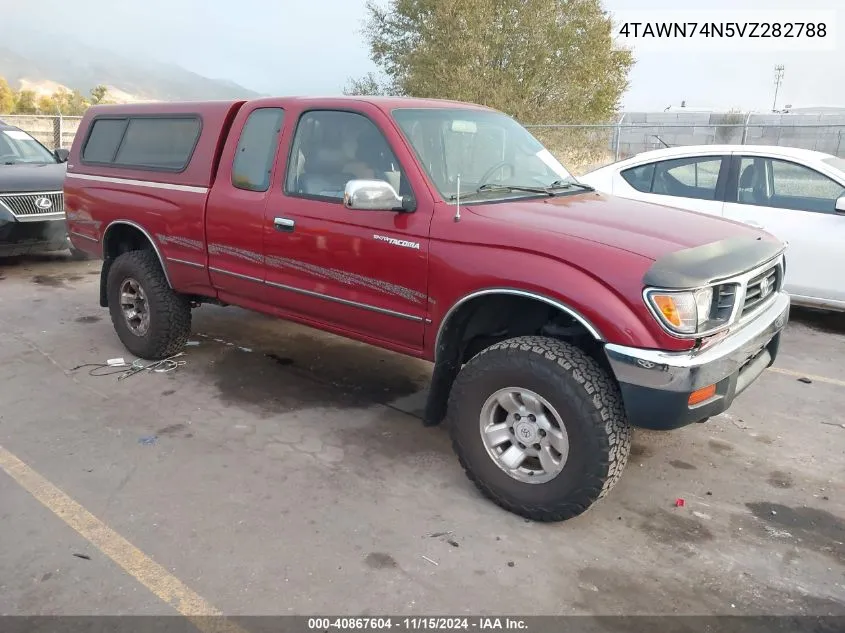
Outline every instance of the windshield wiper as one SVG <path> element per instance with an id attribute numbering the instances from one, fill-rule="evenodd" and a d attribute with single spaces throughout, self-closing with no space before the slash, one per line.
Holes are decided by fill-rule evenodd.
<path id="1" fill-rule="evenodd" d="M 546 189 L 548 191 L 552 190 L 567 189 L 574 187 L 580 187 L 587 190 L 594 190 L 594 188 L 588 185 L 569 179 L 561 179 L 555 181 L 549 185 Z"/>
<path id="2" fill-rule="evenodd" d="M 525 192 L 552 195 L 546 187 L 497 184 L 487 183 L 480 186 L 473 191 L 461 192 L 460 198 L 470 197 L 487 192 L 496 191 L 521 191 Z M 450 201 L 456 200 L 459 194 L 452 194 L 449 198 Z"/>

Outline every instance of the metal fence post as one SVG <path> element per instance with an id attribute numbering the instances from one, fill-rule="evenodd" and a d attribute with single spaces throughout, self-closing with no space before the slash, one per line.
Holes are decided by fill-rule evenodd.
<path id="1" fill-rule="evenodd" d="M 742 145 L 746 144 L 747 138 L 749 120 L 753 113 L 749 112 L 746 117 L 744 124 L 741 142 Z"/>
<path id="2" fill-rule="evenodd" d="M 623 113 L 617 122 L 615 131 L 614 154 L 614 160 L 619 161 L 620 148 L 621 142 L 621 134 L 622 124 L 627 113 Z"/>
<path id="3" fill-rule="evenodd" d="M 64 134 L 63 118 L 61 113 L 59 113 L 58 118 L 58 139 L 57 148 L 63 148 L 63 132 Z"/>

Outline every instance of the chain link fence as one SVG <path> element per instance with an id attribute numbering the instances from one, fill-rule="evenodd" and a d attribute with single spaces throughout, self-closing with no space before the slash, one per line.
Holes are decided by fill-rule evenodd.
<path id="1" fill-rule="evenodd" d="M 0 119 L 8 124 L 22 129 L 51 150 L 59 148 L 70 148 L 82 118 L 77 116 L 39 115 L 0 115 Z"/>
<path id="2" fill-rule="evenodd" d="M 576 175 L 642 152 L 669 146 L 720 144 L 778 145 L 812 149 L 845 158 L 845 115 L 810 115 L 796 114 L 768 115 L 733 113 L 722 114 L 696 113 L 625 113 L 612 123 L 589 125 L 564 125 L 556 124 L 528 125 L 529 130 Z M 82 117 L 63 117 L 52 115 L 0 115 L 3 120 L 28 132 L 50 149 L 70 147 Z"/>
<path id="3" fill-rule="evenodd" d="M 833 114 L 787 114 L 775 115 L 732 113 L 717 114 L 701 113 L 625 113 L 614 123 L 590 125 L 527 125 L 530 131 L 575 174 L 582 174 L 599 167 L 646 151 L 672 146 L 727 144 L 788 146 L 819 151 L 845 158 L 845 115 Z"/>

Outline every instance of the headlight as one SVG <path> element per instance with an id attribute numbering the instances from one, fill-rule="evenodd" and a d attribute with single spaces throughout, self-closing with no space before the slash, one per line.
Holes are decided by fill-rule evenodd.
<path id="1" fill-rule="evenodd" d="M 693 334 L 697 332 L 701 323 L 706 320 L 709 315 L 709 308 L 712 303 L 712 289 L 708 288 L 697 291 L 667 292 L 653 292 L 648 294 L 648 299 L 655 309 L 656 313 L 667 327 L 678 333 Z"/>
<path id="2" fill-rule="evenodd" d="M 674 333 L 688 335 L 698 335 L 711 332 L 729 323 L 733 311 L 737 288 L 736 284 L 725 284 L 718 286 L 705 288 L 692 291 L 673 291 L 649 290 L 644 295 L 649 306 L 665 328 Z"/>

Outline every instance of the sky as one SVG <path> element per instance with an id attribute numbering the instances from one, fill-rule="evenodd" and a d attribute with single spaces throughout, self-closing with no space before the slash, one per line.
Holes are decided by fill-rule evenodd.
<path id="1" fill-rule="evenodd" d="M 77 0 L 42 0 L 38 1 L 0 0 L 0 17 L 22 26 L 57 33 L 67 33 L 103 48 L 127 55 L 138 55 L 176 64 L 209 77 L 228 79 L 265 94 L 340 94 L 348 78 L 375 70 L 361 33 L 367 0 Z M 662 110 L 685 101 L 688 107 L 770 111 L 774 90 L 774 65 L 784 64 L 784 75 L 777 107 L 845 106 L 845 3 L 835 0 L 604 0 L 604 8 L 619 16 L 633 10 L 643 21 L 667 19 L 667 11 L 707 9 L 709 20 L 732 20 L 730 11 L 743 10 L 754 20 L 765 20 L 776 8 L 791 9 L 796 19 L 812 9 L 834 11 L 839 3 L 837 37 L 828 40 L 837 50 L 815 51 L 772 50 L 780 46 L 776 41 L 765 46 L 752 41 L 747 50 L 725 50 L 725 43 L 717 40 L 706 42 L 697 50 L 668 49 L 660 51 L 634 46 L 636 60 L 622 104 L 625 110 Z"/>

